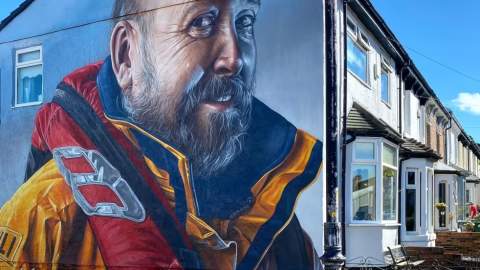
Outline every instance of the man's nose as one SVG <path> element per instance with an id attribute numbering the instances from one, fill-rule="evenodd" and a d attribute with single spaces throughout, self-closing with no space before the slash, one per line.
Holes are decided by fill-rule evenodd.
<path id="1" fill-rule="evenodd" d="M 238 41 L 237 36 L 233 27 L 227 27 L 230 29 L 224 29 L 220 34 L 217 41 L 218 48 L 217 49 L 217 56 L 214 63 L 214 69 L 215 73 L 222 76 L 226 76 L 230 77 L 239 74 L 243 67 L 244 63 L 241 56 L 241 53 Z"/>

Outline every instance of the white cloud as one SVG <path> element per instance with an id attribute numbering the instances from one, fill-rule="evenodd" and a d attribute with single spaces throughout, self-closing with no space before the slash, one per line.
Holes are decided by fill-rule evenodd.
<path id="1" fill-rule="evenodd" d="M 473 114 L 480 115 L 480 93 L 472 93 L 462 92 L 458 94 L 457 98 L 453 100 L 454 104 L 458 107 L 463 111 L 469 112 Z"/>

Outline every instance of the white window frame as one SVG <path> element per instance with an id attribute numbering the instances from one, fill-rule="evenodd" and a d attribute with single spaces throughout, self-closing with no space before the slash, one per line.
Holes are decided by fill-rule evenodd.
<path id="1" fill-rule="evenodd" d="M 438 209 L 435 209 L 435 213 L 436 213 L 435 217 L 436 221 L 435 219 L 436 228 L 441 229 L 447 229 L 449 226 L 450 221 L 449 220 L 448 216 L 448 212 L 450 209 L 450 191 L 449 182 L 446 180 L 441 179 L 443 180 L 438 181 L 436 187 L 438 191 L 436 193 L 436 203 L 440 203 L 440 185 L 443 184 L 445 185 L 445 190 L 444 188 L 445 194 L 445 201 L 444 203 L 448 206 L 445 210 L 445 226 L 440 226 L 440 213 Z"/>
<path id="2" fill-rule="evenodd" d="M 384 104 L 390 108 L 391 106 L 392 97 L 391 84 L 392 86 L 391 79 L 391 72 L 389 72 L 389 70 L 384 68 L 383 64 L 380 73 L 380 95 L 380 101 Z M 385 73 L 387 77 L 388 81 L 387 90 L 388 100 L 384 100 L 382 96 L 382 86 L 383 88 L 382 81 L 382 74 Z"/>
<path id="3" fill-rule="evenodd" d="M 44 75 L 43 62 L 43 51 L 42 46 L 35 46 L 17 50 L 16 49 L 15 56 L 15 79 L 14 83 L 15 87 L 14 88 L 15 94 L 14 107 L 16 108 L 32 106 L 38 105 L 43 103 L 44 95 L 44 80 L 43 73 Z M 24 68 L 34 66 L 38 66 L 36 65 L 41 65 L 42 75 L 42 86 L 41 97 L 39 101 L 23 103 L 18 103 L 18 73 L 20 68 Z M 38 60 L 35 60 L 19 63 L 19 55 L 31 52 L 33 52 L 38 50 L 40 55 Z"/>
<path id="4" fill-rule="evenodd" d="M 349 35 L 353 42 L 358 46 L 360 50 L 363 50 L 366 56 L 366 82 L 362 79 L 356 74 L 347 67 L 347 71 L 363 84 L 372 90 L 370 63 L 371 59 L 370 53 L 372 49 L 370 40 L 368 36 L 365 32 L 361 30 L 357 23 L 351 17 L 347 16 L 347 23 L 349 22 L 355 26 L 355 34 L 347 27 L 347 35 Z M 348 57 L 347 52 L 345 52 L 345 57 Z"/>
<path id="5" fill-rule="evenodd" d="M 380 80 L 380 96 L 379 94 L 381 103 L 382 102 L 390 108 L 392 104 L 392 79 L 393 69 L 388 58 L 381 54 L 380 59 L 381 57 Z M 388 81 L 387 89 L 388 95 L 388 101 L 383 100 L 382 93 L 382 83 L 381 76 L 383 72 L 387 75 Z"/>
<path id="6" fill-rule="evenodd" d="M 348 172 L 347 190 L 348 194 L 348 208 L 347 210 L 349 214 L 348 221 L 351 224 L 368 224 L 391 225 L 398 225 L 398 214 L 399 216 L 398 207 L 399 198 L 398 189 L 398 177 L 399 173 L 398 169 L 399 157 L 399 146 L 383 138 L 369 137 L 358 137 L 354 142 L 349 145 L 351 158 L 350 166 Z M 353 205 L 353 185 L 352 178 L 354 165 L 375 165 L 375 220 L 354 220 Z M 395 186 L 397 194 L 395 206 L 396 220 L 383 220 L 383 167 L 384 165 L 397 171 L 397 185 Z M 364 160 L 355 158 L 355 147 L 357 143 L 374 143 L 375 149 L 375 156 L 373 160 Z M 383 163 L 383 144 L 385 144 L 396 149 L 396 154 L 397 168 Z"/>
<path id="7" fill-rule="evenodd" d="M 381 193 L 380 191 L 381 197 L 381 214 L 382 222 L 385 223 L 397 223 L 398 221 L 398 205 L 399 199 L 398 188 L 399 166 L 399 150 L 398 146 L 389 142 L 385 140 L 381 140 L 381 154 L 382 156 L 380 160 L 381 168 L 381 183 L 380 188 L 381 186 Z M 396 194 L 396 200 L 395 204 L 396 210 L 395 209 L 396 219 L 394 220 L 383 220 L 383 194 L 384 196 L 383 189 L 383 168 L 384 166 L 396 171 L 396 186 L 395 184 L 397 196 Z M 384 152 L 383 149 L 384 145 L 386 145 L 395 149 L 395 158 L 397 165 L 396 167 L 389 164 L 384 163 L 383 160 L 383 156 Z"/>
<path id="8" fill-rule="evenodd" d="M 404 204 L 405 212 L 404 218 L 405 222 L 405 226 L 404 230 L 407 235 L 414 235 L 419 233 L 421 229 L 420 224 L 420 215 L 422 210 L 420 208 L 421 176 L 422 178 L 421 172 L 422 172 L 420 168 L 413 167 L 409 167 L 405 169 L 405 195 L 403 200 Z M 415 231 L 408 231 L 406 227 L 406 219 L 407 211 L 405 203 L 407 199 L 406 194 L 407 194 L 406 189 L 411 189 L 415 190 Z M 409 171 L 415 173 L 415 182 L 413 185 L 408 183 L 408 175 Z"/>
<path id="9" fill-rule="evenodd" d="M 347 15 L 347 26 L 346 24 L 347 32 L 349 33 L 355 37 L 356 37 L 358 29 L 358 27 L 356 23 L 349 17 Z M 354 29 L 350 30 L 349 26 L 348 28 L 349 23 L 354 27 Z"/>

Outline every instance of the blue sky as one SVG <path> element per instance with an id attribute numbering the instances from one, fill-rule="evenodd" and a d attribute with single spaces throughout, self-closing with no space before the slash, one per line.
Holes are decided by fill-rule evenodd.
<path id="1" fill-rule="evenodd" d="M 476 0 L 443 1 L 435 0 L 371 0 L 376 8 L 408 52 L 417 66 L 444 104 L 453 111 L 467 132 L 474 137 L 476 141 L 480 143 L 480 21 L 477 14 L 480 10 L 480 1 Z M 0 0 L 0 18 L 4 18 L 22 2 L 22 0 Z M 417 53 L 418 52 L 442 64 L 442 66 Z M 459 71 L 465 75 L 459 74 L 449 68 Z"/>
<path id="2" fill-rule="evenodd" d="M 12 11 L 20 5 L 23 1 L 24 0 L 0 0 L 0 20 L 1 20 L 9 15 L 11 11 Z"/>
<path id="3" fill-rule="evenodd" d="M 370 0 L 400 41 L 445 106 L 452 109 L 464 128 L 476 141 L 480 142 L 480 24 L 478 19 L 480 8 L 480 1 L 476 0 L 441 1 L 437 0 Z M 442 64 L 438 64 L 417 53 L 418 52 Z M 466 75 L 461 75 L 449 68 L 459 71 Z"/>

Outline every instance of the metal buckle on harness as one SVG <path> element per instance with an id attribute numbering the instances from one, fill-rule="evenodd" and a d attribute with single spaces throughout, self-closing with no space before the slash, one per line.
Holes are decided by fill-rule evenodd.
<path id="1" fill-rule="evenodd" d="M 129 185 L 121 176 L 118 170 L 111 165 L 106 158 L 101 155 L 98 151 L 92 150 L 86 150 L 80 147 L 65 147 L 53 149 L 53 157 L 60 171 L 71 188 L 73 193 L 74 199 L 87 216 L 102 216 L 124 218 L 136 222 L 143 222 L 146 216 L 145 209 Z M 118 197 L 123 206 L 120 206 L 115 203 L 109 202 L 99 202 L 92 206 L 80 191 L 80 187 L 88 185 L 99 185 L 107 187 Z M 88 163 L 94 172 L 72 172 L 65 164 L 64 159 L 73 159 L 75 158 L 82 158 Z"/>

